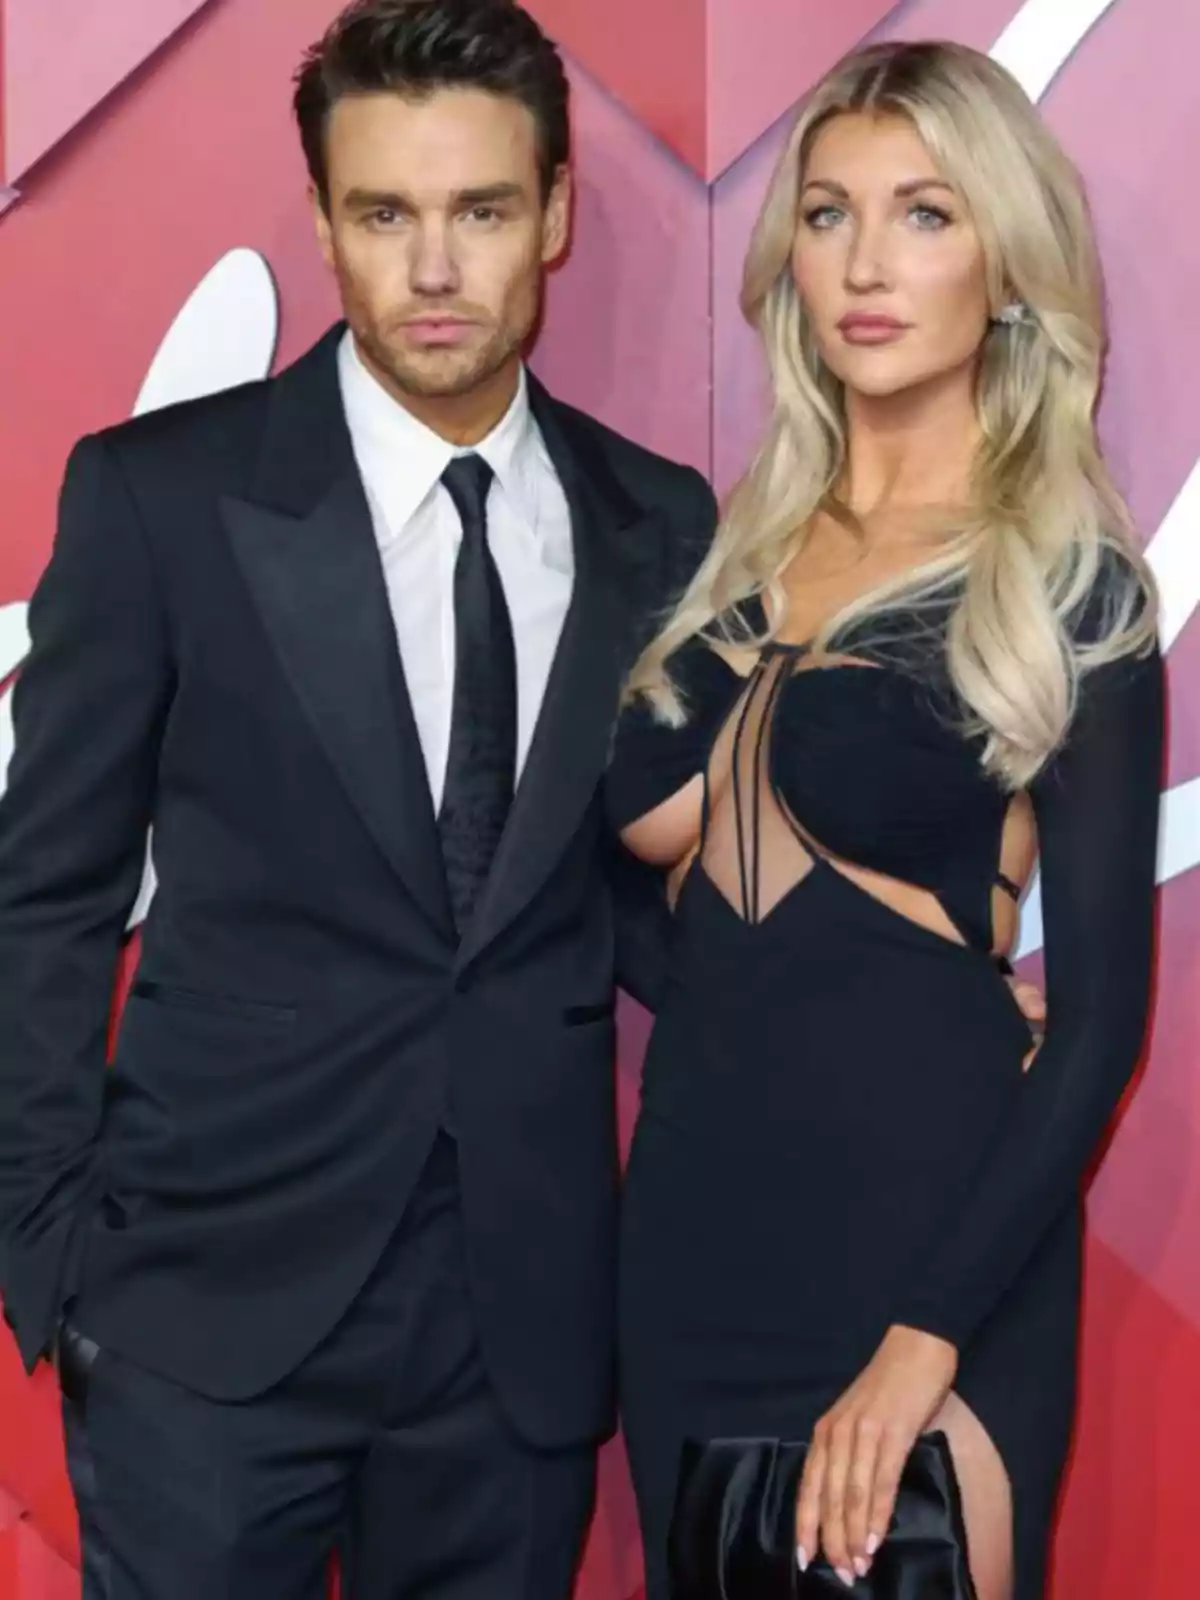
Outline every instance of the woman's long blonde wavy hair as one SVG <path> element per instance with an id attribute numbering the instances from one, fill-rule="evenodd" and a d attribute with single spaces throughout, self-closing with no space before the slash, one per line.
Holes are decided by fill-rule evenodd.
<path id="1" fill-rule="evenodd" d="M 753 462 L 730 496 L 710 552 L 666 624 L 639 658 L 626 693 L 646 696 L 664 720 L 679 724 L 687 712 L 667 666 L 675 649 L 694 636 L 732 641 L 724 615 L 748 597 L 766 596 L 775 619 L 782 615 L 781 575 L 802 546 L 815 513 L 823 509 L 852 522 L 836 495 L 848 454 L 843 388 L 821 359 L 791 271 L 803 176 L 816 132 L 832 117 L 848 112 L 903 116 L 913 124 L 944 176 L 960 192 L 982 241 L 993 315 L 1014 300 L 1030 311 L 1023 324 L 990 324 L 981 354 L 975 395 L 982 439 L 973 468 L 971 507 L 930 561 L 863 596 L 827 622 L 814 646 L 827 649 L 838 634 L 900 607 L 950 600 L 948 667 L 970 735 L 984 738 L 984 767 L 1011 789 L 1023 787 L 1061 743 L 1074 711 L 1081 676 L 1098 665 L 1152 648 L 1155 632 L 1154 583 L 1132 532 L 1129 513 L 1101 458 L 1094 426 L 1105 338 L 1100 276 L 1089 213 L 1079 176 L 1014 78 L 986 56 L 955 43 L 877 44 L 850 55 L 814 89 L 802 109 L 775 172 L 748 251 L 741 304 L 764 346 L 773 386 L 774 412 Z M 1100 587 L 1103 601 L 1082 638 L 1071 624 Z"/>

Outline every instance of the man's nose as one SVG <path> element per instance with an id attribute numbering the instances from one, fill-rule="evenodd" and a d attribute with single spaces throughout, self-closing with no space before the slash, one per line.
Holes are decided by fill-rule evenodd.
<path id="1" fill-rule="evenodd" d="M 410 265 L 410 283 L 414 293 L 431 296 L 456 292 L 459 286 L 460 276 L 449 228 L 440 222 L 420 226 L 414 232 Z"/>

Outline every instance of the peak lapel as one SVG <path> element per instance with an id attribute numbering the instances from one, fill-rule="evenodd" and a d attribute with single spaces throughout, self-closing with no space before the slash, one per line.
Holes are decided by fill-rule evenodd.
<path id="1" fill-rule="evenodd" d="M 341 404 L 336 355 L 342 329 L 336 329 L 315 350 L 275 380 L 261 457 L 251 499 L 224 498 L 221 512 L 241 570 L 287 678 L 355 807 L 381 850 L 435 928 L 451 939 L 453 930 L 427 777 L 403 672 L 370 512 L 357 470 Z"/>
<path id="2" fill-rule="evenodd" d="M 657 519 L 632 501 L 566 408 L 560 408 L 532 378 L 529 386 L 534 415 L 568 500 L 576 571 L 572 596 L 527 760 L 484 894 L 460 949 L 460 967 L 474 959 L 524 910 L 546 881 L 598 793 L 607 760 L 625 663 L 623 647 L 629 619 L 637 604 L 637 589 L 627 570 Z"/>

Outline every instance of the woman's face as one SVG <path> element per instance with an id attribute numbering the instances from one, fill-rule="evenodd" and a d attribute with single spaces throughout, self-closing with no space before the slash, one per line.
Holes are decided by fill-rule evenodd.
<path id="1" fill-rule="evenodd" d="M 815 136 L 801 182 L 800 220 L 792 258 L 794 281 L 808 311 L 823 360 L 851 394 L 888 398 L 959 375 L 971 383 L 990 317 L 984 251 L 962 198 L 942 176 L 913 125 L 903 117 L 848 113 L 833 117 Z"/>

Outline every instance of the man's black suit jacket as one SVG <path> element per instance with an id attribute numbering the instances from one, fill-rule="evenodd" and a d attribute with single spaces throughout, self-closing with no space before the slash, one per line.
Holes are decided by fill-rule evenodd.
<path id="1" fill-rule="evenodd" d="M 479 914 L 460 945 L 452 930 L 435 821 L 370 519 L 341 406 L 335 362 L 340 327 L 280 377 L 145 417 L 82 441 L 69 463 L 53 557 L 31 605 L 32 649 L 15 693 L 16 749 L 0 814 L 0 1293 L 28 1365 L 48 1347 L 65 1304 L 90 1338 L 204 1393 L 231 1400 L 260 1392 L 291 1370 L 340 1318 L 382 1253 L 441 1124 L 457 1136 L 469 1266 L 485 1360 L 513 1422 L 531 1442 L 552 1447 L 601 1434 L 610 1423 L 615 1199 L 614 974 L 641 995 L 653 986 L 664 912 L 655 887 L 605 843 L 599 794 L 623 672 L 655 621 L 690 576 L 712 533 L 715 503 L 700 474 L 657 457 L 531 386 L 535 415 L 571 505 L 576 587 L 531 752 Z M 140 881 L 149 826 L 158 882 L 110 1070 L 103 1068 L 114 964 Z"/>

